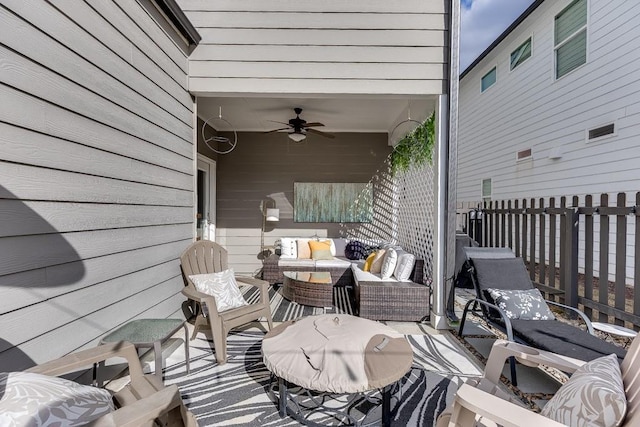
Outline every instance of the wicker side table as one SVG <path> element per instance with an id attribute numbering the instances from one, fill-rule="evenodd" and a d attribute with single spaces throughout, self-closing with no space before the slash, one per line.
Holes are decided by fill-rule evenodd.
<path id="1" fill-rule="evenodd" d="M 299 304 L 318 307 L 331 307 L 333 304 L 333 283 L 329 272 L 314 272 L 284 271 L 284 281 L 282 290 L 284 297 Z"/>

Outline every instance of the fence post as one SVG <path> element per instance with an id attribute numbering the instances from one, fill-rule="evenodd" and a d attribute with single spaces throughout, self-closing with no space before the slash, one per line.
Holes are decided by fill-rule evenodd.
<path id="1" fill-rule="evenodd" d="M 565 304 L 576 308 L 578 304 L 578 229 L 579 219 L 578 210 L 576 206 L 566 208 L 563 215 L 565 218 L 565 228 L 563 232 L 563 238 L 565 242 L 563 273 L 565 277 Z"/>

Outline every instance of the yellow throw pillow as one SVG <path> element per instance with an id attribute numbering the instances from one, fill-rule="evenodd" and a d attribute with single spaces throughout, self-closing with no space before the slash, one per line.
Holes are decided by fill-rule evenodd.
<path id="1" fill-rule="evenodd" d="M 311 253 L 311 258 L 315 260 L 331 260 L 334 258 L 331 254 L 331 241 L 326 240 L 324 241 L 320 241 L 310 240 L 308 243 Z"/>
<path id="2" fill-rule="evenodd" d="M 374 252 L 369 255 L 365 261 L 363 268 L 363 271 L 370 271 L 372 263 L 376 255 L 376 253 Z"/>
<path id="3" fill-rule="evenodd" d="M 311 257 L 311 252 L 309 244 L 309 241 L 305 239 L 300 239 L 302 240 L 297 240 L 297 258 L 300 259 L 310 259 Z"/>
<path id="4" fill-rule="evenodd" d="M 375 256 L 371 263 L 370 268 L 370 272 L 374 274 L 379 274 L 381 273 L 381 269 L 384 261 L 384 257 L 386 250 L 384 249 L 380 249 L 374 253 Z"/>

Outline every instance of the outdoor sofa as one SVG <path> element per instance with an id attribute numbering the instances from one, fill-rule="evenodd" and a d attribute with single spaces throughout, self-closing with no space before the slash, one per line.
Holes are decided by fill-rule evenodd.
<path id="1" fill-rule="evenodd" d="M 421 321 L 428 317 L 430 305 L 430 288 L 424 284 L 424 262 L 413 257 L 414 261 L 407 276 L 399 280 L 392 275 L 383 279 L 381 274 L 364 271 L 364 258 L 382 247 L 386 248 L 390 247 L 403 252 L 400 247 L 383 243 L 367 244 L 343 238 L 318 238 L 314 240 L 329 241 L 331 246 L 331 259 L 298 258 L 296 249 L 312 239 L 306 238 L 284 238 L 276 243 L 276 253 L 263 260 L 263 279 L 271 284 L 282 283 L 284 279 L 283 271 L 330 272 L 334 286 L 353 286 L 355 307 L 358 316 L 374 320 L 409 321 Z"/>

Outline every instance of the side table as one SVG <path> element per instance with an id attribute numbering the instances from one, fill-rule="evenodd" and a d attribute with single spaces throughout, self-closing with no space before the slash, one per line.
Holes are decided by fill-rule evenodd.
<path id="1" fill-rule="evenodd" d="M 189 348 L 188 329 L 185 321 L 178 319 L 138 319 L 129 322 L 116 329 L 102 338 L 100 344 L 110 342 L 127 341 L 132 343 L 137 348 L 149 348 L 153 347 L 154 351 L 155 369 L 155 375 L 162 381 L 163 362 L 161 347 L 164 342 L 178 331 L 183 326 L 185 333 L 185 349 L 186 371 L 190 373 L 189 358 Z"/>

